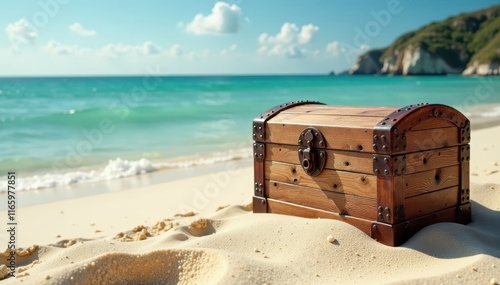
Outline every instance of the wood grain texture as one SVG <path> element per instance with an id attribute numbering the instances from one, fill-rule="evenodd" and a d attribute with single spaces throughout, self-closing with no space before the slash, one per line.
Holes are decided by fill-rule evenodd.
<path id="1" fill-rule="evenodd" d="M 308 218 L 325 218 L 338 220 L 346 222 L 354 226 L 365 233 L 369 235 L 371 234 L 371 227 L 372 221 L 367 220 L 346 215 L 340 215 L 340 214 L 322 210 L 290 203 L 280 201 L 272 199 L 267 199 L 268 208 L 268 212 L 272 213 L 290 215 L 303 217 Z"/>
<path id="2" fill-rule="evenodd" d="M 457 186 L 452 187 L 412 197 L 405 199 L 405 211 L 406 219 L 409 219 L 424 215 L 444 209 L 458 205 L 459 190 Z"/>
<path id="3" fill-rule="evenodd" d="M 323 170 L 321 174 L 315 177 L 308 176 L 300 165 L 291 164 L 271 161 L 265 161 L 265 179 L 303 186 L 322 189 L 339 193 L 348 194 L 371 198 L 377 198 L 377 188 L 376 176 L 349 172 L 332 170 L 328 169 Z"/>
<path id="4" fill-rule="evenodd" d="M 266 180 L 266 188 L 268 193 L 268 197 L 274 199 L 282 201 L 319 209 L 372 220 L 376 219 L 377 213 L 376 201 L 375 199 L 327 191 L 317 188 L 313 188 L 293 185 L 275 181 Z"/>
<path id="5" fill-rule="evenodd" d="M 455 127 L 455 124 L 447 120 L 445 120 L 441 118 L 433 118 L 426 120 L 421 123 L 418 124 L 412 128 L 413 131 L 430 129 L 434 129 L 450 127 Z"/>
<path id="6" fill-rule="evenodd" d="M 407 148 L 406 152 L 411 152 L 434 149 L 442 148 L 451 146 L 455 146 L 460 144 L 459 139 L 459 129 L 456 127 L 446 127 L 448 128 L 431 129 L 429 130 L 411 131 L 407 133 L 406 132 Z"/>
<path id="7" fill-rule="evenodd" d="M 458 164 L 459 162 L 459 147 L 457 146 L 455 147 L 450 147 L 426 151 L 411 153 L 406 155 L 406 172 L 407 174 L 445 167 Z"/>
<path id="8" fill-rule="evenodd" d="M 434 169 L 426 171 L 403 176 L 403 185 L 405 199 L 406 198 L 434 191 L 439 189 L 448 188 L 454 186 L 458 186 L 460 182 L 460 165 L 457 164 L 452 166 Z"/>
<path id="9" fill-rule="evenodd" d="M 321 115 L 298 113 L 280 113 L 268 121 L 268 124 L 283 124 L 292 123 L 297 125 L 308 126 L 321 126 L 341 128 L 369 128 L 371 129 L 381 120 L 381 116 L 370 117 L 342 115 Z"/>
<path id="10" fill-rule="evenodd" d="M 262 160 L 254 159 L 254 195 L 257 196 L 264 197 L 265 195 L 265 191 L 263 187 L 258 187 L 261 185 L 260 184 L 264 185 L 264 161 Z M 258 191 L 260 190 L 264 190 L 264 191 L 260 192 Z"/>
<path id="11" fill-rule="evenodd" d="M 393 224 L 405 219 L 404 213 L 401 213 L 395 210 L 404 204 L 404 194 L 402 188 L 403 176 L 388 176 L 378 175 L 377 178 L 377 205 L 382 208 L 381 214 L 377 218 L 378 221 Z"/>
<path id="12" fill-rule="evenodd" d="M 373 155 L 369 153 L 356 152 L 350 151 L 327 150 L 327 159 L 325 168 L 330 169 L 364 173 L 367 174 L 373 174 Z M 266 160 L 282 162 L 294 164 L 299 164 L 298 153 L 298 146 L 274 144 L 268 143 L 266 146 Z"/>
<path id="13" fill-rule="evenodd" d="M 320 115 L 338 115 L 355 116 L 359 116 L 380 117 L 380 119 L 390 114 L 398 109 L 397 107 L 384 107 L 362 106 L 342 106 L 312 105 L 306 105 L 302 106 L 299 106 L 285 110 L 281 113 L 298 113 Z"/>
<path id="14" fill-rule="evenodd" d="M 373 152 L 372 146 L 373 142 L 373 126 L 360 128 L 353 127 L 325 126 L 313 123 L 302 125 L 293 124 L 285 121 L 277 123 L 271 122 L 274 118 L 267 124 L 266 131 L 266 141 L 279 144 L 298 145 L 298 138 L 302 131 L 307 127 L 312 126 L 318 129 L 324 136 L 326 143 L 326 148 L 330 149 L 345 150 L 360 151 L 360 149 L 364 152 Z"/>

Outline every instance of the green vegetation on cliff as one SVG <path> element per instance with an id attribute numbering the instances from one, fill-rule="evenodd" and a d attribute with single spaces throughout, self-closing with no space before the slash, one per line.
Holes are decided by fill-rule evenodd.
<path id="1" fill-rule="evenodd" d="M 452 68 L 463 68 L 475 61 L 482 63 L 500 63 L 500 4 L 489 8 L 469 13 L 464 13 L 457 16 L 451 17 L 441 22 L 435 22 L 425 26 L 415 31 L 408 32 L 395 40 L 393 44 L 386 48 L 379 58 L 381 62 L 386 58 L 394 55 L 398 52 L 403 52 L 407 47 L 411 46 L 415 48 L 419 47 L 424 50 L 443 59 Z"/>

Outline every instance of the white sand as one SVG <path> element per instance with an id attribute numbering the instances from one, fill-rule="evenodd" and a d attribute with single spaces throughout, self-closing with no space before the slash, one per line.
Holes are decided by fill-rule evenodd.
<path id="1" fill-rule="evenodd" d="M 245 205 L 251 201 L 253 177 L 253 170 L 249 168 L 227 171 L 158 185 L 19 209 L 19 246 L 26 247 L 36 244 L 41 246 L 22 253 L 18 260 L 17 278 L 8 278 L 0 283 L 47 284 L 298 284 L 377 284 L 381 283 L 414 284 L 492 284 L 500 281 L 500 175 L 496 170 L 500 170 L 500 145 L 495 138 L 500 132 L 500 126 L 472 132 L 471 197 L 473 204 L 473 222 L 468 225 L 441 223 L 424 228 L 402 246 L 394 248 L 379 244 L 352 226 L 338 221 L 323 219 L 319 220 L 268 214 L 252 214 Z M 201 214 L 185 217 L 174 217 L 175 213 L 185 213 L 192 210 Z M 215 213 L 216 207 L 228 204 L 233 205 Z M 0 241 L 5 241 L 6 235 L 2 233 Z"/>

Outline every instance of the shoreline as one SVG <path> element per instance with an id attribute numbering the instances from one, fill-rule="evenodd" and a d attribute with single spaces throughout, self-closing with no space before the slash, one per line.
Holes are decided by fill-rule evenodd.
<path id="1" fill-rule="evenodd" d="M 54 187 L 38 189 L 18 191 L 17 193 L 19 205 L 21 207 L 33 206 L 42 204 L 74 199 L 103 194 L 124 191 L 131 189 L 147 187 L 152 187 L 156 185 L 175 181 L 192 177 L 196 177 L 216 172 L 221 171 L 225 168 L 227 163 L 233 162 L 244 167 L 250 167 L 252 162 L 248 157 L 241 159 L 237 159 L 226 162 L 219 162 L 208 165 L 199 165 L 191 167 L 181 168 L 170 168 L 160 169 L 152 172 L 125 177 L 108 180 L 104 180 L 93 182 L 82 182 Z M 7 197 L 7 193 L 3 192 L 0 195 L 0 201 L 6 201 Z M 6 205 L 2 204 L 0 207 L 0 211 L 6 211 Z"/>

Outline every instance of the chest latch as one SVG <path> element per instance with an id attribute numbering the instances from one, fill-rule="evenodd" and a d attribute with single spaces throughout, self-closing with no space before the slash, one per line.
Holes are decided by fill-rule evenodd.
<path id="1" fill-rule="evenodd" d="M 316 176 L 320 174 L 324 168 L 326 163 L 326 143 L 323 136 L 321 132 L 315 128 L 309 127 L 302 131 L 299 137 L 298 142 L 298 154 L 299 160 L 304 170 L 308 175 L 312 176 Z"/>

